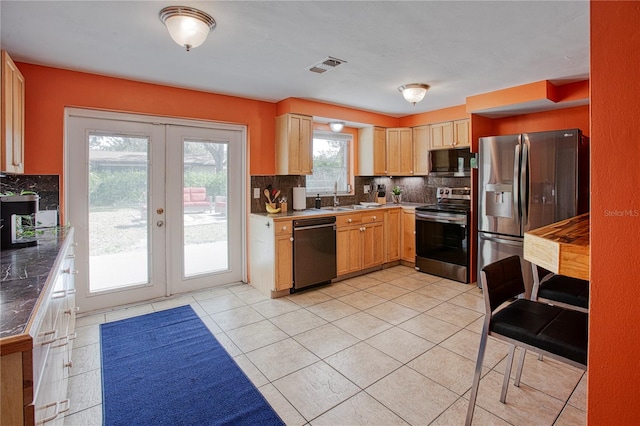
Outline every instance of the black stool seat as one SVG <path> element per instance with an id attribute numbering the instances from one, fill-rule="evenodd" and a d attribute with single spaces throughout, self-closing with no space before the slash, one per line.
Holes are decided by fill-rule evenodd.
<path id="1" fill-rule="evenodd" d="M 538 298 L 561 302 L 570 305 L 577 306 L 588 309 L 589 305 L 589 282 L 587 281 L 561 275 L 552 275 L 550 278 L 545 280 L 540 284 L 538 292 Z"/>
<path id="2" fill-rule="evenodd" d="M 524 299 L 519 299 L 503 309 L 495 313 L 490 323 L 490 331 L 574 361 L 581 364 L 587 363 L 588 314 L 535 302 Z"/>

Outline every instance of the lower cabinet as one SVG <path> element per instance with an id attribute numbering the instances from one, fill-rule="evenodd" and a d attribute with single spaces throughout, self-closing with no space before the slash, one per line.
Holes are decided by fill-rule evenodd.
<path id="1" fill-rule="evenodd" d="M 274 226 L 275 230 L 275 257 L 274 262 L 276 266 L 275 281 L 275 287 L 276 291 L 286 290 L 293 287 L 293 236 L 292 221 L 277 221 Z"/>
<path id="2" fill-rule="evenodd" d="M 386 251 L 385 262 L 391 262 L 400 260 L 401 256 L 401 215 L 402 209 L 398 208 L 394 209 L 389 209 L 385 211 L 385 217 L 384 221 L 385 227 L 385 241 Z"/>
<path id="3" fill-rule="evenodd" d="M 249 277 L 251 285 L 269 297 L 276 297 L 280 291 L 287 291 L 293 287 L 293 220 L 276 220 L 272 218 L 253 214 L 250 219 L 250 244 Z"/>
<path id="4" fill-rule="evenodd" d="M 360 213 L 337 216 L 337 275 L 340 276 L 383 264 L 385 259 L 384 218 L 384 212 L 378 211 L 370 213 Z"/>
<path id="5" fill-rule="evenodd" d="M 71 358 L 73 341 L 75 337 L 75 318 L 77 309 L 75 305 L 75 296 L 73 238 L 73 230 L 70 230 L 60 251 L 48 280 L 43 289 L 40 302 L 32 314 L 31 328 L 8 344 L 2 346 L 2 409 L 0 415 L 0 424 L 23 425 L 63 425 L 65 413 L 71 408 L 71 403 L 67 396 L 67 386 L 72 364 Z"/>
<path id="6" fill-rule="evenodd" d="M 416 248 L 415 239 L 415 211 L 411 209 L 402 209 L 402 248 L 401 259 L 406 262 L 415 263 Z"/>

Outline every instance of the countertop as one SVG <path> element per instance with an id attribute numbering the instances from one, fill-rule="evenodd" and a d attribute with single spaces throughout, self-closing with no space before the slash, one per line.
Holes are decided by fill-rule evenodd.
<path id="1" fill-rule="evenodd" d="M 403 203 L 399 204 L 389 203 L 374 207 L 360 208 L 349 210 L 333 210 L 329 208 L 316 209 L 314 208 L 296 211 L 294 210 L 272 214 L 266 213 L 252 213 L 252 215 L 268 217 L 275 219 L 293 219 L 306 217 L 344 214 L 361 213 L 384 209 L 394 208 L 415 209 L 416 207 L 426 205 L 426 203 Z M 339 209 L 341 207 L 346 208 L 350 206 L 338 206 Z"/>
<path id="2" fill-rule="evenodd" d="M 68 228 L 48 229 L 38 240 L 37 246 L 5 250 L 0 252 L 0 338 L 4 338 L 23 334 L 40 295 L 46 283 L 59 252 L 69 231 Z"/>
<path id="3" fill-rule="evenodd" d="M 589 281 L 590 248 L 589 244 L 590 226 L 590 213 L 580 215 L 524 233 L 524 258 L 529 261 L 554 273 Z"/>

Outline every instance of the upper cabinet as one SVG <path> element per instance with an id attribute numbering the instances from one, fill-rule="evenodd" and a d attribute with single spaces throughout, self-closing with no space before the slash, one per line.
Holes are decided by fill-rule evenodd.
<path id="1" fill-rule="evenodd" d="M 427 175 L 429 172 L 429 161 L 430 139 L 430 125 L 424 125 L 412 128 L 413 132 L 413 145 L 414 167 L 414 175 L 418 176 L 421 175 Z"/>
<path id="2" fill-rule="evenodd" d="M 24 173 L 24 114 L 25 82 L 24 78 L 6 51 L 2 50 L 1 55 L 1 107 L 0 120 L 1 134 L 0 138 L 1 148 L 1 171 L 3 172 L 19 174 Z"/>
<path id="3" fill-rule="evenodd" d="M 413 151 L 412 132 L 411 128 L 395 128 L 367 127 L 359 129 L 358 138 L 358 165 L 359 175 L 364 176 L 413 176 Z"/>
<path id="4" fill-rule="evenodd" d="M 367 127 L 358 129 L 358 171 L 360 176 L 386 176 L 387 164 L 386 129 L 381 127 Z"/>
<path id="5" fill-rule="evenodd" d="M 462 119 L 453 121 L 430 124 L 430 150 L 469 147 L 470 145 L 469 119 Z"/>
<path id="6" fill-rule="evenodd" d="M 276 135 L 275 140 L 276 162 L 276 174 L 281 175 L 310 175 L 313 171 L 313 152 L 312 148 L 313 138 L 313 120 L 311 116 L 290 113 L 276 117 Z"/>
<path id="7" fill-rule="evenodd" d="M 412 128 L 391 128 L 386 130 L 387 148 L 387 175 L 394 176 L 413 176 L 413 155 Z"/>

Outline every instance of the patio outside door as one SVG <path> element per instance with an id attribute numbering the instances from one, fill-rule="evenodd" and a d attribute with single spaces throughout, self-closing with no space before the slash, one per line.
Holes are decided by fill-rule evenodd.
<path id="1" fill-rule="evenodd" d="M 188 122 L 173 120 L 160 124 L 159 118 L 70 109 L 67 115 L 67 219 L 76 229 L 78 271 L 77 298 L 82 311 L 90 311 L 243 280 L 243 214 L 228 215 L 227 211 L 241 212 L 244 169 L 244 129 L 206 123 L 206 127 L 183 125 Z"/>

